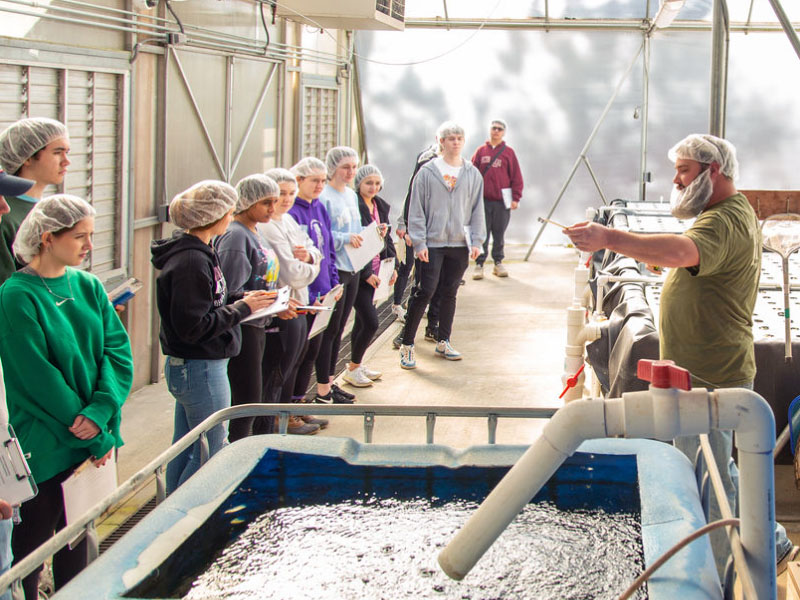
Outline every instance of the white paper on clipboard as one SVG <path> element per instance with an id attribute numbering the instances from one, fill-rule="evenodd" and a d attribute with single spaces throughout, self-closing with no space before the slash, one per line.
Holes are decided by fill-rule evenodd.
<path id="1" fill-rule="evenodd" d="M 373 221 L 371 224 L 363 228 L 359 235 L 362 237 L 362 243 L 358 248 L 346 243 L 344 247 L 351 263 L 354 271 L 359 271 L 377 255 L 380 253 L 384 246 L 384 240 L 379 231 L 377 222 Z"/>
<path id="2" fill-rule="evenodd" d="M 511 209 L 513 199 L 512 190 L 511 188 L 502 188 L 501 191 L 503 201 L 506 209 Z"/>
<path id="3" fill-rule="evenodd" d="M 307 337 L 310 339 L 325 330 L 332 316 L 333 310 L 324 310 L 316 313 L 315 317 Z M 323 306 L 333 309 L 336 303 L 335 297 L 344 287 L 340 284 L 331 289 L 321 301 Z"/>
<path id="4" fill-rule="evenodd" d="M 38 491 L 21 449 L 11 426 L 0 427 L 0 497 L 13 506 L 16 506 L 34 497 Z"/>
<path id="5" fill-rule="evenodd" d="M 275 301 L 267 307 L 252 313 L 241 321 L 242 323 L 272 315 L 287 309 L 289 304 L 290 294 L 291 291 L 288 285 L 277 290 L 277 295 Z"/>
<path id="6" fill-rule="evenodd" d="M 99 502 L 114 492 L 117 488 L 117 473 L 115 453 L 113 450 L 110 459 L 102 467 L 96 467 L 89 458 L 83 463 L 61 484 L 63 493 L 67 525 L 76 522 Z M 84 533 L 81 533 L 69 542 L 72 546 Z"/>
<path id="7" fill-rule="evenodd" d="M 375 290 L 373 297 L 373 303 L 377 303 L 381 302 L 389 297 L 391 292 L 391 287 L 389 284 L 394 271 L 395 258 L 388 258 L 381 261 L 378 277 L 380 281 L 379 285 Z"/>

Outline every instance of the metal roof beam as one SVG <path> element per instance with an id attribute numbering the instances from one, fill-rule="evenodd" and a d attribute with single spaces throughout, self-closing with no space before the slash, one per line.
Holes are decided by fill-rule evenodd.
<path id="1" fill-rule="evenodd" d="M 555 19 L 551 17 L 535 17 L 524 19 L 475 19 L 430 17 L 432 18 L 408 18 L 404 21 L 406 29 L 477 29 L 512 30 L 516 29 L 529 30 L 593 30 L 616 31 L 646 31 L 650 28 L 652 20 L 644 19 L 573 19 L 569 18 Z M 784 31 L 780 23 L 776 22 L 730 22 L 730 32 L 780 32 Z M 713 24 L 709 21 L 675 20 L 669 27 L 669 31 L 699 31 L 710 32 Z M 800 29 L 800 23 L 791 24 L 793 29 Z"/>

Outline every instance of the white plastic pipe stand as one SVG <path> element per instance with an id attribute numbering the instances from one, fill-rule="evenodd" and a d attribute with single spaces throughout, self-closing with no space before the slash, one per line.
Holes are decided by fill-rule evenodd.
<path id="1" fill-rule="evenodd" d="M 669 441 L 678 436 L 706 433 L 714 429 L 734 430 L 739 453 L 740 485 L 739 499 L 741 524 L 740 535 L 744 553 L 759 600 L 777 599 L 775 544 L 774 540 L 775 520 L 773 463 L 772 452 L 775 442 L 774 416 L 767 402 L 752 390 L 724 389 L 710 392 L 703 389 L 691 390 L 688 372 L 672 365 L 670 361 L 643 361 L 639 362 L 639 377 L 652 382 L 649 391 L 625 393 L 622 398 L 576 400 L 567 404 L 552 417 L 536 440 L 498 484 L 437 558 L 441 567 L 452 579 L 462 579 L 522 509 L 536 494 L 563 462 L 584 440 L 609 437 L 652 438 Z"/>

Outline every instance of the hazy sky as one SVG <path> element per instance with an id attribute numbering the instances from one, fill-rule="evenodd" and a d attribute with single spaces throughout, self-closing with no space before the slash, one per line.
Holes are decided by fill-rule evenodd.
<path id="1" fill-rule="evenodd" d="M 430 142 L 440 121 L 454 119 L 467 129 L 466 158 L 486 139 L 489 120 L 497 115 L 508 121 L 507 143 L 518 153 L 526 183 L 521 209 L 514 214 L 508 233 L 509 241 L 530 242 L 538 229 L 535 218 L 548 212 L 608 100 L 643 42 L 639 33 L 434 30 L 409 29 L 404 32 L 358 32 L 357 39 L 370 160 L 383 170 L 386 180 L 384 195 L 398 210 L 404 198 L 415 155 Z M 800 62 L 783 33 L 755 34 L 732 34 L 729 71 L 727 136 L 738 148 L 741 164 L 740 188 L 800 189 L 800 172 L 795 163 L 800 151 L 800 125 L 791 117 L 800 111 Z M 673 173 L 666 154 L 670 146 L 688 133 L 708 131 L 711 33 L 663 31 L 652 37 L 650 72 L 648 144 L 648 170 L 653 172 L 646 199 L 669 198 Z M 639 57 L 587 155 L 606 198 L 638 199 L 642 120 L 633 117 L 643 101 L 643 64 Z M 587 169 L 581 165 L 553 217 L 565 223 L 581 219 L 586 208 L 602 202 Z M 551 14 L 566 13 L 578 4 L 593 17 L 609 5 L 628 15 L 642 10 L 643 2 L 551 2 Z M 448 2 L 450 16 L 486 16 L 495 3 L 485 2 Z M 707 18 L 711 0 L 691 3 L 692 11 L 677 18 Z M 493 16 L 526 16 L 502 10 L 504 6 L 526 5 L 502 0 Z M 544 2 L 530 2 L 527 14 L 540 15 Z M 419 14 L 420 2 L 407 2 L 409 17 Z M 545 239 L 561 242 L 562 236 L 555 230 Z M 436 10 L 440 15 L 442 3 L 425 3 Z"/>

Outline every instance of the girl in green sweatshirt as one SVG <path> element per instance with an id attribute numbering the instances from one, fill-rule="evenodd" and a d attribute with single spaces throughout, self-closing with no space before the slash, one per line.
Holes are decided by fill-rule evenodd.
<path id="1" fill-rule="evenodd" d="M 15 254 L 26 266 L 0 286 L 0 358 L 6 366 L 5 381 L 10 420 L 25 451 L 30 453 L 29 463 L 40 493 L 20 507 L 22 522 L 13 531 L 12 546 L 16 561 L 20 560 L 66 525 L 61 483 L 87 458 L 99 467 L 109 459 L 114 448 L 123 445 L 119 432 L 121 407 L 132 385 L 133 366 L 129 339 L 98 278 L 77 268 L 92 249 L 95 210 L 81 198 L 59 194 L 40 201 L 23 221 L 14 243 Z M 87 564 L 86 545 L 83 541 L 71 550 L 67 546 L 54 556 L 53 566 L 56 589 L 61 587 Z M 23 581 L 26 600 L 36 600 L 40 568 Z"/>

